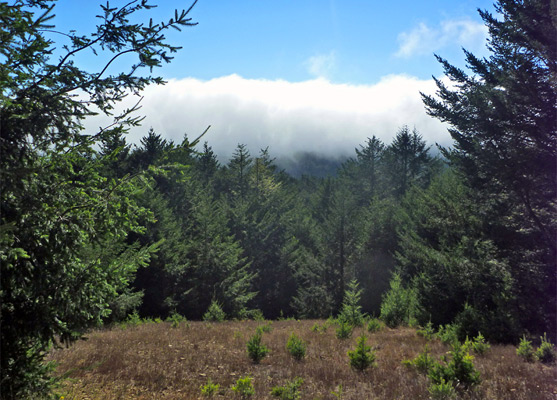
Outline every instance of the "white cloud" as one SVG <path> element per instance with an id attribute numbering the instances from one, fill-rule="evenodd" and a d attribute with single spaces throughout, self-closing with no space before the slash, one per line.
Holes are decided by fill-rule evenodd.
<path id="1" fill-rule="evenodd" d="M 228 158 L 238 143 L 246 144 L 253 154 L 268 146 L 272 156 L 288 156 L 300 151 L 309 151 L 330 155 L 346 154 L 353 155 L 355 147 L 365 142 L 366 138 L 376 135 L 388 144 L 402 125 L 407 124 L 416 127 L 430 144 L 437 142 L 447 145 L 451 143 L 445 126 L 437 120 L 426 115 L 419 92 L 435 93 L 434 82 L 403 75 L 386 76 L 374 85 L 335 84 L 322 79 L 296 82 L 244 79 L 236 74 L 206 81 L 191 79 L 171 80 L 164 86 L 150 86 L 144 92 L 141 113 L 147 116 L 142 127 L 133 129 L 128 138 L 129 142 L 137 143 L 150 127 L 166 138 L 180 142 L 187 131 L 189 139 L 197 137 L 208 125 L 212 126 L 205 138 L 221 158 Z M 98 126 L 104 121 L 97 120 L 86 122 L 90 128 Z"/>
<path id="2" fill-rule="evenodd" d="M 336 68 L 336 54 L 333 50 L 327 54 L 322 54 L 313 56 L 307 59 L 304 64 L 309 74 L 316 78 L 322 78 L 329 79 Z"/>
<path id="3" fill-rule="evenodd" d="M 425 23 L 421 23 L 409 32 L 403 32 L 398 35 L 399 48 L 395 55 L 396 57 L 407 58 L 417 55 L 430 54 L 448 46 L 453 46 L 464 47 L 472 51 L 476 51 L 480 50 L 485 46 L 488 33 L 488 29 L 484 24 L 467 19 L 443 20 L 439 27 L 435 29 L 428 27 Z"/>

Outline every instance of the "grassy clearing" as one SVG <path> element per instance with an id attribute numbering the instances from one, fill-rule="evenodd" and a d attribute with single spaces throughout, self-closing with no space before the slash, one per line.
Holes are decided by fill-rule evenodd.
<path id="1" fill-rule="evenodd" d="M 219 323 L 197 322 L 182 323 L 175 329 L 169 323 L 143 324 L 125 329 L 118 328 L 90 333 L 86 341 L 81 341 L 68 349 L 59 349 L 52 352 L 49 359 L 58 361 L 58 374 L 68 377 L 59 392 L 68 400 L 155 399 L 202 399 L 201 387 L 210 381 L 221 386 L 213 398 L 228 399 L 241 399 L 230 388 L 239 378 L 251 376 L 256 393 L 251 399 L 271 399 L 272 387 L 284 385 L 298 377 L 304 378 L 301 388 L 302 399 L 342 399 L 346 400 L 383 399 L 429 399 L 428 378 L 401 364 L 403 360 L 415 358 L 428 342 L 413 329 L 407 328 L 393 330 L 385 328 L 375 333 L 366 332 L 367 342 L 376 352 L 376 367 L 360 372 L 350 367 L 347 352 L 355 347 L 357 338 L 362 332 L 362 328 L 356 328 L 351 339 L 337 340 L 333 325 L 325 331 L 312 331 L 312 325 L 325 321 L 277 321 L 271 323 L 271 330 L 263 334 L 262 342 L 271 352 L 256 366 L 247 355 L 246 344 L 261 322 L 245 321 Z M 474 364 L 481 374 L 482 382 L 469 392 L 459 394 L 461 399 L 555 399 L 557 395 L 557 368 L 539 363 L 528 363 L 517 357 L 515 347 L 494 345 L 485 354 L 474 359 Z M 308 345 L 304 360 L 296 361 L 286 349 L 286 344 L 292 332 Z M 431 355 L 437 359 L 451 349 L 437 340 L 429 343 Z"/>

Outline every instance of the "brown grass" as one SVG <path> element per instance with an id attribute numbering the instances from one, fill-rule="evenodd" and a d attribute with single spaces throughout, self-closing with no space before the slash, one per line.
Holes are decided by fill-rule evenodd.
<path id="1" fill-rule="evenodd" d="M 302 399 L 338 399 L 331 393 L 342 384 L 344 400 L 389 399 L 428 399 L 428 379 L 402 365 L 403 360 L 413 358 L 421 352 L 427 342 L 408 328 L 367 333 L 368 343 L 376 348 L 377 366 L 361 374 L 349 368 L 347 351 L 354 347 L 361 328 L 355 331 L 352 339 L 338 340 L 333 326 L 323 333 L 312 332 L 311 328 L 317 321 L 272 321 L 272 332 L 263 334 L 263 342 L 272 352 L 257 366 L 247 357 L 246 342 L 261 323 L 251 321 L 218 323 L 190 322 L 173 329 L 169 323 L 145 324 L 125 329 L 118 328 L 90 333 L 86 341 L 81 341 L 68 349 L 57 349 L 49 357 L 59 362 L 58 373 L 68 378 L 59 391 L 67 400 L 157 399 L 201 399 L 200 387 L 210 379 L 221 386 L 221 393 L 215 398 L 226 399 L 238 398 L 229 388 L 237 379 L 248 375 L 254 378 L 255 399 L 269 399 L 272 386 L 282 385 L 298 376 L 303 378 Z M 515 347 L 494 345 L 484 356 L 478 356 L 474 361 L 483 381 L 475 389 L 460 394 L 462 399 L 499 399 L 512 400 L 557 398 L 557 368 L 537 363 L 525 363 L 515 355 Z M 284 348 L 292 331 L 308 343 L 306 358 L 300 362 L 295 361 Z M 449 351 L 449 347 L 435 341 L 430 343 L 431 352 L 437 358 Z"/>

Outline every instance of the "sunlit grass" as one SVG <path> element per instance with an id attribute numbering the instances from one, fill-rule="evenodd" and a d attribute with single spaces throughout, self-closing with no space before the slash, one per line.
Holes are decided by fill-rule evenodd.
<path id="1" fill-rule="evenodd" d="M 213 398 L 230 399 L 240 398 L 230 388 L 241 377 L 252 376 L 256 394 L 252 399 L 270 399 L 272 387 L 285 385 L 298 377 L 304 379 L 301 387 L 302 399 L 338 399 L 333 393 L 342 387 L 342 398 L 346 400 L 383 399 L 425 399 L 429 397 L 427 377 L 403 365 L 401 361 L 415 358 L 429 342 L 430 355 L 438 359 L 451 348 L 437 340 L 428 342 L 410 328 L 394 329 L 385 328 L 377 332 L 365 332 L 368 344 L 375 350 L 376 366 L 361 373 L 351 368 L 347 352 L 355 347 L 357 337 L 363 333 L 363 328 L 356 328 L 352 339 L 337 340 L 334 328 L 323 332 L 312 331 L 312 326 L 325 321 L 276 321 L 269 332 L 263 333 L 262 343 L 270 349 L 269 354 L 256 366 L 247 355 L 246 344 L 261 323 L 253 321 L 216 323 L 191 322 L 172 329 L 171 323 L 143 324 L 123 329 L 119 328 L 91 333 L 86 341 L 80 341 L 68 349 L 60 349 L 53 352 L 50 358 L 59 361 L 58 374 L 68 376 L 60 391 L 66 400 L 135 399 L 203 399 L 200 388 L 210 380 L 221 387 Z M 475 357 L 474 363 L 481 375 L 481 382 L 475 389 L 460 394 L 462 399 L 554 399 L 557 395 L 557 369 L 552 365 L 525 362 L 516 355 L 515 346 L 492 345 L 485 355 Z M 292 332 L 307 344 L 306 357 L 301 361 L 296 361 L 288 352 L 285 346 Z"/>

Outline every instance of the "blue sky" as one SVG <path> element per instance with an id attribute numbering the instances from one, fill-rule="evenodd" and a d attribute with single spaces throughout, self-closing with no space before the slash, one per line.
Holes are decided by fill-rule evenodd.
<path id="1" fill-rule="evenodd" d="M 146 128 L 130 133 L 130 140 L 135 141 L 151 126 L 167 137 L 177 140 L 186 132 L 193 136 L 207 125 L 213 125 L 208 141 L 219 153 L 230 153 L 237 142 L 245 143 L 254 148 L 270 146 L 280 153 L 298 151 L 317 141 L 322 144 L 313 148 L 317 152 L 351 151 L 373 133 L 388 142 L 402 124 L 414 126 L 431 142 L 450 144 L 445 127 L 426 116 L 419 98 L 419 91 L 434 92 L 431 76 L 441 77 L 443 72 L 432 54 L 436 53 L 458 65 L 462 65 L 462 46 L 481 56 L 486 56 L 485 43 L 487 32 L 477 12 L 478 8 L 494 11 L 492 2 L 483 0 L 431 1 L 282 0 L 278 1 L 250 0 L 227 1 L 199 0 L 190 15 L 199 25 L 176 32 L 168 32 L 170 42 L 184 47 L 171 63 L 156 71 L 170 82 L 163 88 L 150 88 L 145 93 L 143 112 L 147 115 Z M 95 25 L 94 15 L 100 10 L 96 1 L 59 0 L 55 10 L 57 27 L 85 32 Z M 159 1 L 159 7 L 145 15 L 159 21 L 172 16 L 174 9 L 189 8 L 190 1 Z M 97 60 L 89 58 L 80 60 L 86 68 L 94 68 Z"/>

